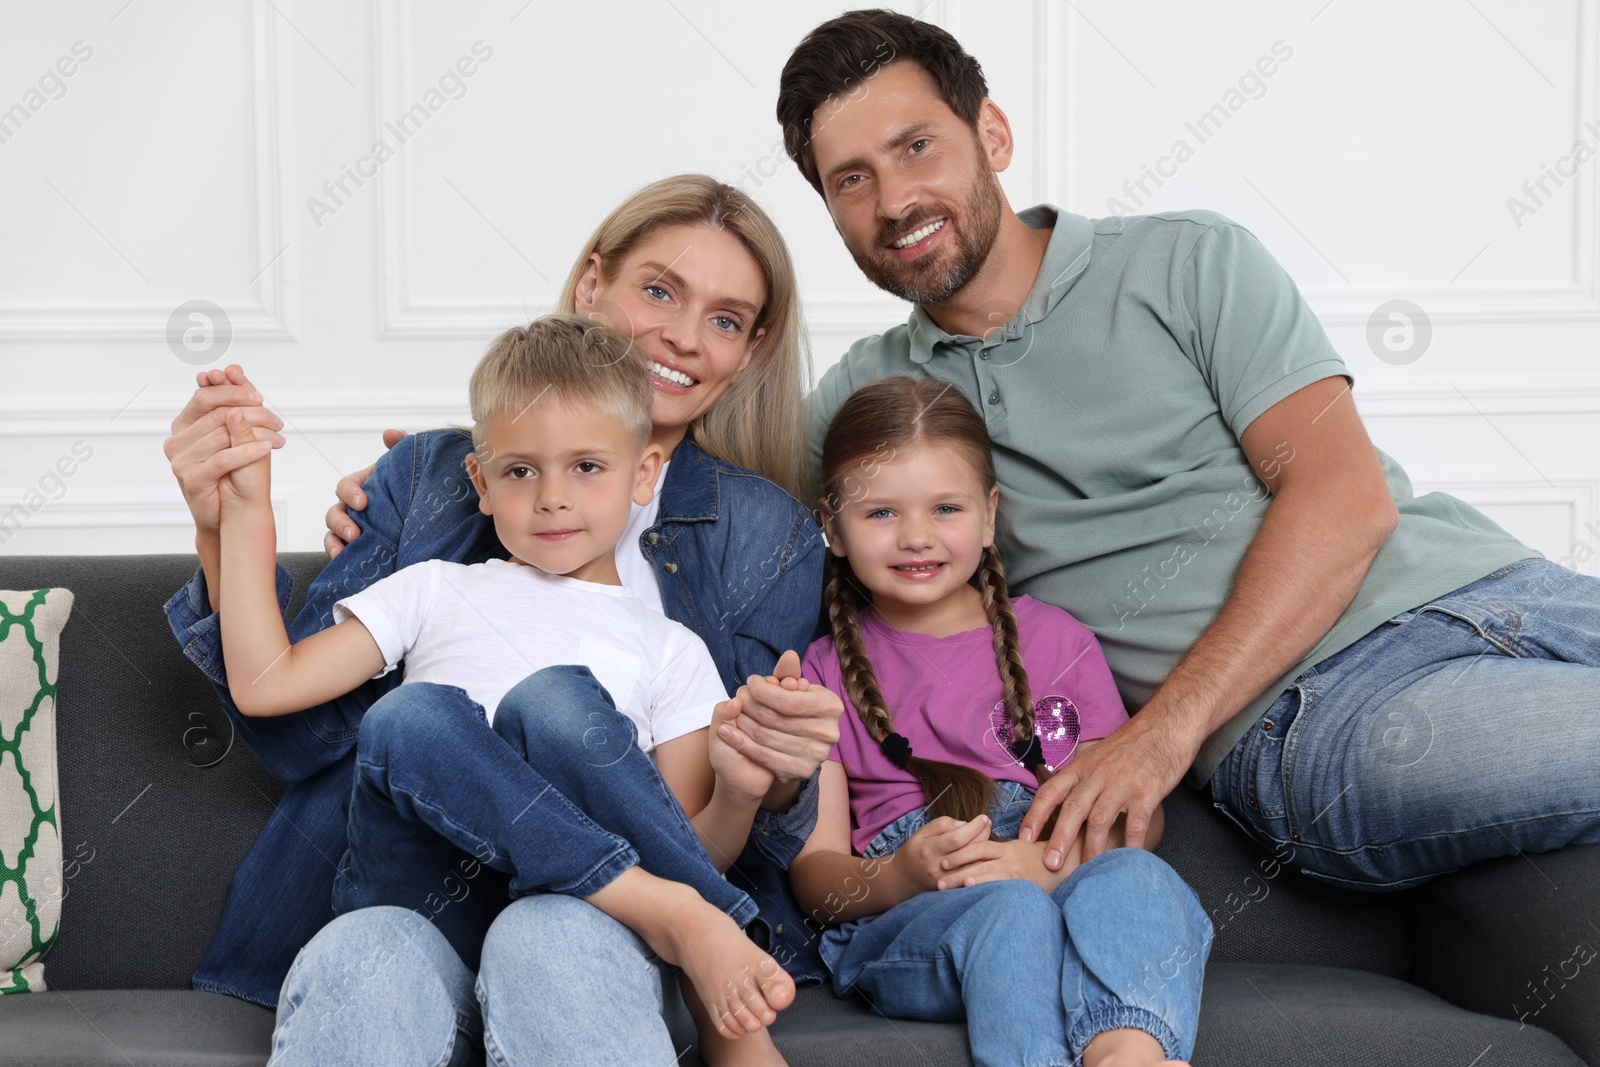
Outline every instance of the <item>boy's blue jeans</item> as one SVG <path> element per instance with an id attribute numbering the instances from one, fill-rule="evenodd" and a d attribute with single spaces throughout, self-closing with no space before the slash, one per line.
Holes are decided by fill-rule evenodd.
<path id="1" fill-rule="evenodd" d="M 879 1013 L 891 1018 L 966 1022 L 972 1058 L 977 1067 L 1062 1067 L 1079 1064 L 1087 1043 L 1104 1030 L 1135 1027 L 1156 1037 L 1169 1059 L 1188 1059 L 1195 1040 L 1205 965 L 1213 937 L 1212 926 L 1192 889 L 1162 860 L 1141 848 L 1111 849 L 1076 868 L 1053 892 L 1020 878 L 923 893 L 878 915 L 847 923 L 823 936 L 822 952 L 838 995 L 860 992 Z M 1000 782 L 1000 798 L 991 810 L 993 837 L 1014 837 L 1033 795 L 1015 782 Z M 892 855 L 927 819 L 920 809 L 891 824 L 868 846 L 867 857 Z"/>
<path id="2" fill-rule="evenodd" d="M 477 970 L 482 942 L 501 896 L 473 885 L 483 866 L 504 874 L 512 898 L 541 892 L 588 897 L 635 864 L 662 878 L 688 884 L 742 927 L 756 916 L 756 904 L 713 867 L 689 819 L 637 741 L 637 731 L 585 666 L 563 666 L 540 670 L 512 688 L 500 702 L 491 729 L 483 708 L 459 688 L 427 683 L 404 684 L 377 700 L 362 721 L 350 811 L 349 846 L 334 884 L 334 910 L 340 914 L 380 904 L 411 908 L 436 924 L 469 970 Z"/>
<path id="3" fill-rule="evenodd" d="M 1232 750 L 1211 778 L 1213 802 L 1267 848 L 1321 880 L 1355 889 L 1386 890 L 1405 887 L 1483 859 L 1600 841 L 1600 581 L 1542 559 L 1527 558 L 1399 616 L 1301 674 Z"/>

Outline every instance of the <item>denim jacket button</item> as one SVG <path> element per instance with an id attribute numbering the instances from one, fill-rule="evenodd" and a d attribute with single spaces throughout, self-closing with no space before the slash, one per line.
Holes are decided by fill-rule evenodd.
<path id="1" fill-rule="evenodd" d="M 672 574 L 676 573 L 678 569 L 676 562 L 668 562 L 663 566 L 667 573 Z"/>
<path id="2" fill-rule="evenodd" d="M 651 531 L 645 536 L 648 543 L 653 545 L 658 543 L 660 539 L 659 532 Z"/>
<path id="3" fill-rule="evenodd" d="M 780 922 L 775 926 L 774 932 L 777 937 L 782 937 L 784 933 L 785 927 L 784 923 Z"/>

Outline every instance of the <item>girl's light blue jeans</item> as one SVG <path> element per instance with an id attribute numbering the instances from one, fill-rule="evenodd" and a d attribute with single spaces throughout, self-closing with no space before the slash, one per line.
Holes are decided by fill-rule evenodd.
<path id="1" fill-rule="evenodd" d="M 837 994 L 861 993 L 878 1012 L 890 1018 L 966 1022 L 973 1061 L 979 1067 L 1053 1067 L 1079 1064 L 1089 1041 L 1105 1030 L 1134 1027 L 1155 1036 L 1169 1059 L 1188 1059 L 1198 1023 L 1204 966 L 1212 943 L 1212 926 L 1192 889 L 1163 861 L 1143 849 L 1119 848 L 1102 854 L 1076 868 L 1052 893 L 1027 880 L 1010 880 L 924 893 L 875 916 L 843 924 L 824 936 L 822 950 Z M 1014 837 L 1033 795 L 1017 783 L 1000 782 L 1000 797 L 991 811 L 994 837 Z M 893 854 L 927 819 L 920 809 L 890 825 L 868 846 L 868 858 Z"/>
<path id="2" fill-rule="evenodd" d="M 1213 801 L 1265 847 L 1318 879 L 1353 889 L 1388 890 L 1410 886 L 1483 859 L 1600 841 L 1600 579 L 1530 557 L 1398 616 L 1300 675 L 1226 757 L 1211 779 Z"/>

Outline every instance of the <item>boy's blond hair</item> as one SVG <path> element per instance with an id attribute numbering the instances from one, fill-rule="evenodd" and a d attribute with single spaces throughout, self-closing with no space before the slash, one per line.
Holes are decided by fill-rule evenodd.
<path id="1" fill-rule="evenodd" d="M 653 390 L 645 364 L 632 350 L 630 338 L 576 314 L 552 314 L 503 332 L 491 345 L 474 370 L 469 386 L 469 405 L 474 422 L 473 437 L 475 447 L 481 450 L 486 422 L 503 415 L 518 414 L 538 402 L 555 401 L 573 405 L 594 406 L 631 430 L 640 449 L 651 439 Z"/>

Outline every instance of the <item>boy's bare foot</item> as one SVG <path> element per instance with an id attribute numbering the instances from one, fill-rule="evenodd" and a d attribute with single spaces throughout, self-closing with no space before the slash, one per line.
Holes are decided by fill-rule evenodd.
<path id="1" fill-rule="evenodd" d="M 724 1037 L 715 1027 L 692 985 L 685 976 L 680 975 L 680 986 L 685 1001 L 695 1022 L 699 1039 L 699 1052 L 708 1067 L 788 1067 L 771 1038 L 770 1032 L 765 1028 L 735 1040 Z"/>
<path id="2" fill-rule="evenodd" d="M 731 918 L 685 884 L 667 881 L 634 866 L 596 893 L 584 898 L 636 932 L 661 958 L 681 968 L 698 993 L 717 1032 L 732 1040 L 757 1031 L 776 1020 L 777 1012 L 792 1003 L 796 990 L 792 979 L 773 958 L 748 939 Z"/>
<path id="3" fill-rule="evenodd" d="M 731 918 L 684 885 L 681 901 L 663 904 L 661 946 L 641 933 L 663 958 L 680 966 L 694 987 L 718 1032 L 731 1039 L 754 1033 L 775 1021 L 778 1012 L 793 1002 L 795 991 L 793 981 L 774 959 L 748 939 Z"/>

